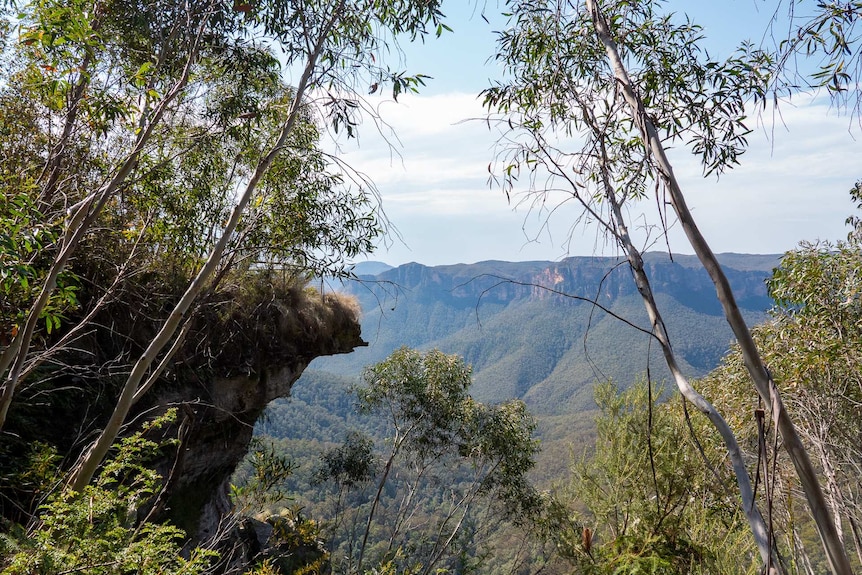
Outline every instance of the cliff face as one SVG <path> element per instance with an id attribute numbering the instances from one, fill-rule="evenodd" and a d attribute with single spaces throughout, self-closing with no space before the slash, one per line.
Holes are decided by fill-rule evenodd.
<path id="1" fill-rule="evenodd" d="M 202 301 L 185 342 L 154 387 L 132 409 L 125 432 L 131 433 L 145 422 L 173 407 L 177 409 L 176 423 L 158 431 L 159 439 L 179 439 L 176 448 L 166 449 L 164 459 L 154 464 L 166 483 L 163 491 L 147 511 L 151 518 L 169 519 L 187 532 L 190 545 L 213 543 L 237 530 L 225 520 L 232 511 L 228 496 L 229 478 L 250 447 L 254 423 L 271 400 L 288 395 L 293 384 L 314 357 L 350 353 L 357 347 L 367 345 L 361 340 L 358 305 L 350 296 L 322 295 L 299 283 L 262 274 L 252 274 Z M 47 365 L 39 380 L 23 386 L 13 405 L 0 449 L 0 469 L 11 473 L 0 473 L 0 516 L 21 523 L 34 512 L 40 501 L 39 492 L 3 480 L 24 463 L 33 444 L 51 444 L 70 466 L 109 417 L 130 365 L 140 356 L 171 304 L 170 297 L 152 296 L 138 300 L 136 306 L 123 301 L 103 310 L 76 345 Z"/>
<path id="2" fill-rule="evenodd" d="M 268 304 L 265 311 L 267 331 L 257 328 L 243 334 L 244 350 L 254 368 L 251 372 L 200 378 L 191 377 L 156 388 L 147 404 L 140 411 L 160 411 L 172 406 L 178 409 L 177 423 L 166 433 L 181 440 L 178 449 L 163 463 L 160 470 L 167 479 L 166 495 L 159 504 L 162 513 L 189 534 L 195 544 L 206 543 L 225 536 L 225 518 L 232 511 L 228 495 L 230 477 L 248 450 L 256 420 L 272 400 L 289 395 L 291 387 L 313 358 L 353 352 L 356 347 L 367 345 L 361 339 L 356 307 L 351 301 L 335 296 L 312 296 L 288 305 L 278 301 Z M 223 371 L 235 372 L 235 365 Z M 265 341 L 255 339 L 258 332 Z"/>
<path id="3" fill-rule="evenodd" d="M 374 298 L 395 299 L 399 290 L 411 299 L 426 302 L 444 302 L 448 305 L 473 308 L 479 301 L 483 304 L 509 304 L 516 300 L 554 298 L 553 290 L 590 298 L 597 297 L 604 303 L 637 293 L 630 271 L 620 258 L 598 257 L 572 257 L 559 262 L 504 262 L 492 261 L 431 267 L 413 263 L 384 271 L 375 276 L 365 276 L 366 280 L 378 282 Z M 644 254 L 645 265 L 655 292 L 668 294 L 702 311 L 718 314 L 722 311 L 715 301 L 715 287 L 694 256 L 674 255 L 672 260 L 667 254 L 655 252 Z M 759 310 L 771 305 L 763 280 L 779 262 L 779 256 L 753 256 L 734 254 L 718 254 L 742 308 Z M 369 300 L 367 284 L 359 288 L 348 286 L 363 302 Z"/>

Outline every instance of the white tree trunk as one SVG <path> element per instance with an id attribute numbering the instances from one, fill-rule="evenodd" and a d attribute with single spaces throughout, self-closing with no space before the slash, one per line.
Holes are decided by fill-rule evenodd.
<path id="1" fill-rule="evenodd" d="M 842 545 L 815 472 L 805 449 L 761 360 L 756 345 L 736 303 L 728 281 L 711 249 L 695 224 L 656 129 L 645 112 L 643 103 L 637 95 L 620 56 L 605 19 L 595 0 L 585 0 L 598 36 L 603 44 L 622 93 L 630 108 L 632 118 L 641 131 L 644 142 L 661 172 L 661 177 L 668 192 L 671 204 L 695 252 L 712 279 L 727 320 L 737 339 L 748 371 L 761 398 L 771 406 L 784 446 L 794 465 L 807 499 L 832 571 L 837 575 L 852 575 L 849 559 Z"/>

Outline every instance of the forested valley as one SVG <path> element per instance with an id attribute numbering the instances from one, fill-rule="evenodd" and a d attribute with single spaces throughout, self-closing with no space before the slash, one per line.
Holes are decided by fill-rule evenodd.
<path id="1" fill-rule="evenodd" d="M 453 33 L 442 0 L 191 0 L 187 2 L 90 0 L 0 1 L 0 574 L 624 574 L 848 574 L 862 570 L 862 370 L 862 183 L 850 181 L 845 240 L 806 238 L 784 255 L 715 254 L 698 226 L 667 150 L 689 151 L 709 179 L 743 164 L 753 124 L 766 109 L 777 115 L 801 94 L 826 96 L 858 130 L 862 2 L 763 1 L 775 18 L 759 43 L 741 37 L 733 56 L 715 60 L 703 46 L 704 29 L 660 0 L 508 0 L 475 8 L 505 14 L 492 58 L 507 74 L 480 94 L 487 126 L 503 130 L 487 166 L 490 186 L 505 200 L 553 218 L 557 203 L 578 205 L 582 215 L 567 225 L 591 229 L 615 254 L 536 262 L 485 262 L 444 266 L 370 264 L 375 249 L 398 235 L 376 184 L 329 145 L 387 125 L 367 96 L 418 94 L 432 80 L 403 59 L 410 42 L 445 43 Z M 636 213 L 641 204 L 659 205 L 660 219 L 645 224 Z M 682 228 L 688 246 L 669 245 L 669 226 Z M 640 226 L 661 238 L 640 242 Z"/>

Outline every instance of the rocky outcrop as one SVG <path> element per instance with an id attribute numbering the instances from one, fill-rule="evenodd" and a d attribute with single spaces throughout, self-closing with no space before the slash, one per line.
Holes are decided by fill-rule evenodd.
<path id="1" fill-rule="evenodd" d="M 310 362 L 317 357 L 348 353 L 365 344 L 361 338 L 358 304 L 352 297 L 319 293 L 298 280 L 272 273 L 252 272 L 225 282 L 227 286 L 201 300 L 186 339 L 155 386 L 135 405 L 123 433 L 137 431 L 146 422 L 174 407 L 178 414 L 174 424 L 147 432 L 151 439 L 175 440 L 155 465 L 165 481 L 163 492 L 141 512 L 150 520 L 169 520 L 187 532 L 190 546 L 217 544 L 225 561 L 223 573 L 259 552 L 265 533 L 234 517 L 228 490 L 231 475 L 247 453 L 256 421 L 271 400 L 285 396 Z M 64 456 L 65 466 L 71 465 L 97 434 L 110 414 L 132 363 L 139 357 L 173 305 L 176 293 L 160 293 L 157 282 L 153 290 L 139 290 L 145 297 L 114 302 L 95 317 L 85 335 L 37 374 L 39 379 L 21 386 L 0 444 L 0 520 L 25 523 L 44 497 L 35 487 L 8 479 L 22 472 L 33 445 L 48 445 Z M 90 302 L 82 298 L 82 316 Z"/>
<path id="2" fill-rule="evenodd" d="M 363 345 L 355 304 L 341 296 L 299 298 L 288 306 L 271 301 L 258 314 L 266 317 L 267 329 L 262 331 L 259 324 L 243 335 L 245 349 L 242 354 L 254 368 L 248 373 L 184 378 L 178 381 L 168 382 L 155 389 L 142 411 L 161 411 L 174 406 L 178 411 L 177 422 L 164 433 L 180 439 L 178 449 L 162 463 L 160 471 L 167 478 L 166 493 L 159 503 L 161 513 L 192 536 L 190 544 L 207 544 L 222 538 L 235 527 L 225 521 L 233 513 L 228 495 L 230 477 L 247 452 L 252 438 L 254 424 L 267 405 L 274 399 L 288 395 L 292 386 L 313 358 L 348 353 Z M 254 332 L 259 332 L 261 337 L 256 341 Z M 219 366 L 223 358 L 213 362 Z"/>

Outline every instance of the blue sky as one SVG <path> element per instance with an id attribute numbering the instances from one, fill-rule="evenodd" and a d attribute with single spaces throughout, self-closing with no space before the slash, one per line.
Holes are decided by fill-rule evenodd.
<path id="1" fill-rule="evenodd" d="M 474 4 L 465 0 L 448 0 L 443 7 L 454 32 L 404 49 L 408 69 L 434 77 L 419 96 L 402 96 L 397 103 L 382 96 L 372 101 L 392 130 L 383 133 L 398 146 L 395 154 L 371 125 L 363 126 L 359 141 L 342 143 L 343 159 L 376 181 L 386 213 L 397 230 L 370 258 L 396 265 L 412 261 L 434 265 L 490 260 L 557 260 L 568 255 L 616 254 L 593 228 L 572 228 L 578 212 L 562 210 L 546 224 L 544 216 L 507 203 L 504 193 L 488 184 L 488 165 L 493 159 L 494 135 L 478 120 L 484 114 L 477 94 L 501 73 L 493 61 L 494 31 L 505 25 L 495 0 Z M 802 240 L 836 240 L 846 236 L 844 220 L 853 210 L 847 191 L 861 175 L 862 132 L 852 118 L 834 111 L 826 100 L 799 97 L 781 107 L 779 116 L 761 118 L 752 124 L 751 146 L 740 167 L 720 179 L 702 178 L 699 166 L 686 153 L 674 152 L 671 156 L 694 214 L 713 249 L 719 252 L 780 253 L 793 248 Z M 745 36 L 760 42 L 775 5 L 762 0 L 686 1 L 672 2 L 673 10 L 684 10 L 706 30 L 708 51 L 725 56 Z M 692 253 L 681 234 L 670 230 L 670 247 L 677 253 Z M 480 17 L 482 11 L 491 22 Z"/>

